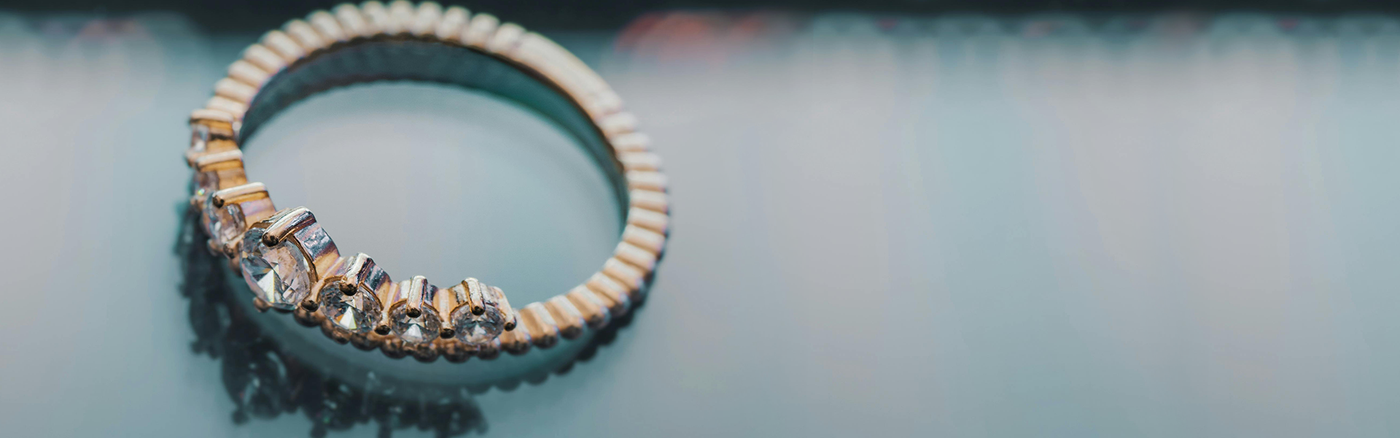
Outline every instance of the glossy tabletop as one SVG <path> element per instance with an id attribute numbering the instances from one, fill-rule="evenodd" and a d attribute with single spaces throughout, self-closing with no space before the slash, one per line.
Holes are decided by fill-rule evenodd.
<path id="1" fill-rule="evenodd" d="M 7 436 L 812 436 L 1396 436 L 1400 403 L 1400 268 L 1400 147 L 1400 21 L 1386 16 L 1295 17 L 1264 14 L 1012 17 L 685 12 L 649 14 L 623 29 L 545 33 L 577 53 L 614 86 L 650 133 L 672 181 L 673 237 L 645 304 L 620 329 L 562 346 L 554 356 L 431 368 L 412 363 L 370 376 L 344 364 L 381 359 L 322 339 L 318 332 L 250 311 L 235 274 L 199 249 L 183 212 L 189 173 L 179 158 L 189 136 L 183 121 L 256 33 L 210 34 L 176 15 L 105 18 L 0 14 L 0 195 L 6 239 L 0 265 L 7 292 L 0 321 L 0 435 Z M 371 254 L 398 277 L 487 278 L 524 302 L 542 299 L 577 285 L 612 250 L 619 218 L 602 176 L 560 130 L 519 106 L 476 91 L 409 83 L 355 86 L 314 96 L 271 121 L 246 146 L 250 179 L 266 183 L 279 206 L 310 206 L 343 249 Z M 487 386 L 393 385 L 434 372 L 469 380 L 479 372 L 516 376 Z"/>

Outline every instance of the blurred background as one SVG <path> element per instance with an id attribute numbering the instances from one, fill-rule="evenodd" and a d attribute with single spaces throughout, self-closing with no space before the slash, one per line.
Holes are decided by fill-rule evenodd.
<path id="1" fill-rule="evenodd" d="M 326 342 L 317 331 L 249 315 L 236 277 L 200 250 L 183 212 L 189 171 L 179 160 L 188 140 L 185 117 L 204 102 L 230 62 L 267 30 L 332 2 L 13 1 L 0 4 L 0 183 L 6 241 L 0 264 L 8 288 L 0 325 L 0 436 L 62 436 L 1089 436 L 1400 436 L 1400 399 L 1400 230 L 1400 122 L 1400 17 L 1392 4 L 1365 1 L 1139 2 L 794 1 L 480 2 L 462 4 L 550 36 L 595 68 L 623 97 L 666 161 L 674 210 L 672 241 L 644 306 L 619 329 L 564 348 L 561 361 L 429 368 L 410 364 L 386 374 L 512 372 L 537 367 L 518 380 L 484 386 L 398 389 L 392 375 L 336 367 L 379 359 Z M 250 179 L 266 182 L 280 206 L 311 206 L 344 249 L 372 254 L 396 276 L 491 278 L 520 301 L 540 300 L 579 283 L 612 248 L 619 220 L 602 177 L 562 131 L 521 107 L 472 90 L 413 84 L 373 84 L 326 92 L 287 110 L 246 144 Z M 368 192 L 384 209 L 368 211 L 355 198 Z"/>

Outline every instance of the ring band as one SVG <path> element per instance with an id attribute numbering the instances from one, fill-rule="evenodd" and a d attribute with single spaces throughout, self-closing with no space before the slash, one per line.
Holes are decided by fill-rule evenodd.
<path id="1" fill-rule="evenodd" d="M 215 86 L 215 95 L 189 118 L 193 137 L 184 159 L 194 169 L 192 207 L 199 208 L 211 251 L 226 256 L 247 281 L 258 309 L 290 312 L 301 324 L 319 326 L 330 339 L 397 358 L 410 355 L 426 363 L 440 356 L 452 362 L 499 357 L 500 351 L 522 355 L 534 347 L 546 348 L 604 326 L 641 300 L 666 243 L 670 218 L 667 185 L 658 156 L 649 151 L 649 137 L 635 130 L 637 122 L 610 87 L 581 61 L 549 39 L 489 15 L 427 2 L 416 5 L 404 0 L 385 5 L 372 1 L 315 12 L 269 32 L 248 48 Z M 342 254 L 308 208 L 275 209 L 266 187 L 245 176 L 240 145 L 277 112 L 314 93 L 343 85 L 380 80 L 412 80 L 446 83 L 484 90 L 531 107 L 560 125 L 582 143 L 609 177 L 625 218 L 620 241 L 600 270 L 566 293 L 515 309 L 500 289 L 471 277 L 441 289 L 420 276 L 396 282 L 365 254 Z"/>

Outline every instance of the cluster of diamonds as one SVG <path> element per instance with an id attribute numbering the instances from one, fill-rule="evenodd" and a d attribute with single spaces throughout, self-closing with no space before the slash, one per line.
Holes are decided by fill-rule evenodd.
<path id="1" fill-rule="evenodd" d="M 472 357 L 491 359 L 504 352 L 521 355 L 532 347 L 549 348 L 561 337 L 573 340 L 589 328 L 601 328 L 640 299 L 665 244 L 670 212 L 665 177 L 660 171 L 660 158 L 649 151 L 649 137 L 636 131 L 636 118 L 622 110 L 620 99 L 591 69 L 550 40 L 492 16 L 429 2 L 418 4 L 398 0 L 387 5 L 372 1 L 358 5 L 341 4 L 331 12 L 318 11 L 266 34 L 229 67 L 228 76 L 216 83 L 215 96 L 189 118 L 192 134 L 185 161 L 194 169 L 192 206 L 201 210 L 210 250 L 229 257 L 232 267 L 242 273 L 258 309 L 291 313 L 302 324 L 320 327 L 329 338 L 367 350 L 378 349 L 390 357 L 412 356 L 426 362 L 441 357 L 458 363 Z M 282 69 L 314 54 L 384 37 L 417 38 L 480 52 L 527 70 L 563 91 L 593 121 L 610 146 L 628 181 L 629 208 L 621 242 L 600 270 L 569 292 L 513 309 L 502 290 L 470 277 L 449 287 L 437 287 L 420 276 L 396 282 L 366 254 L 343 255 L 313 215 L 304 207 L 276 209 L 262 183 L 247 181 L 237 137 L 244 113 L 264 84 Z"/>

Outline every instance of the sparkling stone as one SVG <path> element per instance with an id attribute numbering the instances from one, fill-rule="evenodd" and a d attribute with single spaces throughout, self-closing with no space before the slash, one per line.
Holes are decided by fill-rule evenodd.
<path id="1" fill-rule="evenodd" d="M 270 248 L 262 244 L 263 229 L 255 228 L 245 233 L 239 252 L 240 266 L 245 280 L 253 293 L 267 302 L 275 308 L 291 310 L 309 294 L 311 282 L 308 262 L 292 241 L 286 240 Z"/>
<path id="2" fill-rule="evenodd" d="M 210 136 L 210 130 L 208 126 L 202 123 L 196 123 L 192 128 L 190 146 L 191 151 L 199 153 L 206 151 L 207 147 L 207 143 Z"/>
<path id="3" fill-rule="evenodd" d="M 378 301 L 372 293 L 361 289 L 352 295 L 347 295 L 334 285 L 323 288 L 320 292 L 319 309 L 325 317 L 335 325 L 352 333 L 364 334 L 373 329 L 382 310 Z"/>
<path id="4" fill-rule="evenodd" d="M 460 306 L 451 315 L 454 328 L 457 338 L 466 343 L 473 345 L 481 345 L 489 342 L 499 336 L 503 330 L 505 319 L 500 309 L 493 305 L 485 306 L 485 312 L 481 315 L 475 315 L 471 313 L 470 306 Z"/>
<path id="5" fill-rule="evenodd" d="M 400 305 L 392 310 L 390 314 L 391 329 L 405 342 L 411 344 L 421 344 L 430 342 L 440 336 L 441 324 L 440 320 L 432 309 L 424 309 L 418 312 L 418 317 L 409 316 L 411 308 L 407 305 Z"/>
<path id="6" fill-rule="evenodd" d="M 218 189 L 217 186 L 218 180 L 216 172 L 196 172 L 194 175 L 194 195 L 201 198 L 206 198 Z"/>
<path id="7" fill-rule="evenodd" d="M 216 208 L 210 198 L 204 203 L 204 221 L 207 225 L 207 229 L 210 237 L 216 239 L 216 242 L 221 244 L 233 241 L 245 230 L 245 219 L 239 204 L 229 204 L 222 208 Z"/>

